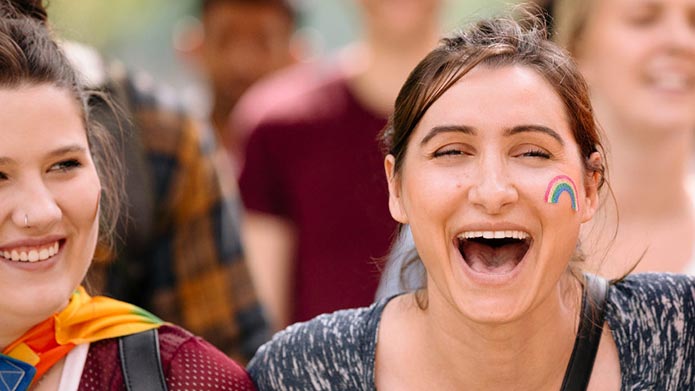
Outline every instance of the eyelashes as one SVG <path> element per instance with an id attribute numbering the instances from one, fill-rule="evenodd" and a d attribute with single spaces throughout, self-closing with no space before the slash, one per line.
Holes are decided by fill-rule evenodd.
<path id="1" fill-rule="evenodd" d="M 50 167 L 49 171 L 67 172 L 82 166 L 82 164 L 79 160 L 75 159 L 68 159 L 59 162 L 55 164 Z"/>
<path id="2" fill-rule="evenodd" d="M 453 156 L 470 155 L 458 149 L 444 149 L 442 150 L 438 150 L 431 154 L 431 158 L 436 158 L 448 156 Z"/>
<path id="3" fill-rule="evenodd" d="M 545 159 L 549 159 L 553 156 L 551 154 L 544 150 L 538 149 L 533 149 L 522 154 L 522 156 L 528 157 L 532 157 Z"/>

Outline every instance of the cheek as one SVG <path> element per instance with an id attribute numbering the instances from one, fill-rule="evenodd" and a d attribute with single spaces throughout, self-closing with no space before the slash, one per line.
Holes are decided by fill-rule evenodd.
<path id="1" fill-rule="evenodd" d="M 99 205 L 101 188 L 98 176 L 93 172 L 80 178 L 66 186 L 61 193 L 60 198 L 61 208 L 65 216 L 77 230 L 91 231 L 98 227 L 99 209 Z"/>
<path id="2" fill-rule="evenodd" d="M 409 176 L 403 178 L 403 197 L 405 210 L 413 224 L 413 220 L 438 220 L 450 215 L 463 204 L 462 200 L 468 187 L 466 174 L 461 172 L 455 173 L 439 170 L 422 170 L 418 171 L 412 170 Z"/>

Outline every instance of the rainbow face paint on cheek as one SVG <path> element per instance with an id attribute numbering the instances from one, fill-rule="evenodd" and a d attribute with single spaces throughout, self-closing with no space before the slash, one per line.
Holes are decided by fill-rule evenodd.
<path id="1" fill-rule="evenodd" d="M 558 204 L 560 197 L 564 192 L 568 194 L 571 202 L 571 206 L 574 211 L 578 211 L 576 186 L 571 178 L 565 175 L 558 175 L 551 180 L 547 188 L 545 195 L 545 202 L 552 204 Z"/>

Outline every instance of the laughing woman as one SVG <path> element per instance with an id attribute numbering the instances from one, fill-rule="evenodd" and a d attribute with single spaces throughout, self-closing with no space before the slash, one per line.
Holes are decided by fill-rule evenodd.
<path id="1" fill-rule="evenodd" d="M 583 272 L 578 240 L 581 225 L 593 219 L 605 179 L 603 148 L 591 108 L 586 85 L 568 55 L 546 40 L 542 22 L 528 16 L 523 25 L 503 18 L 480 22 L 466 31 L 446 39 L 415 68 L 399 94 L 392 120 L 382 136 L 387 150 L 385 169 L 389 183 L 391 215 L 400 223 L 408 224 L 427 275 L 423 290 L 382 300 L 368 308 L 343 311 L 292 326 L 261 348 L 248 368 L 260 390 L 646 390 L 690 390 L 695 381 L 695 279 L 685 276 L 653 274 L 632 276 L 610 283 Z"/>
<path id="2" fill-rule="evenodd" d="M 45 26 L 46 13 L 39 1 L 18 1 L 0 0 L 0 314 L 0 390 L 124 390 L 141 389 L 252 390 L 253 386 L 244 371 L 212 346 L 176 326 L 164 323 L 150 314 L 132 305 L 103 297 L 90 297 L 80 285 L 93 259 L 98 241 L 103 248 L 118 205 L 118 190 L 113 181 L 118 177 L 109 150 L 105 132 L 90 121 L 86 98 L 75 75 Z"/>

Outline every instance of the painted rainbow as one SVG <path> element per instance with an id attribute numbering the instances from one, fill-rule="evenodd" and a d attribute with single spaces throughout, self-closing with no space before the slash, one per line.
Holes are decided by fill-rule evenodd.
<path id="1" fill-rule="evenodd" d="M 576 196 L 576 187 L 572 179 L 565 175 L 559 175 L 552 179 L 547 188 L 545 195 L 545 202 L 553 204 L 557 204 L 561 195 L 564 193 L 568 194 L 570 198 L 572 208 L 574 211 L 578 211 L 578 206 Z"/>

